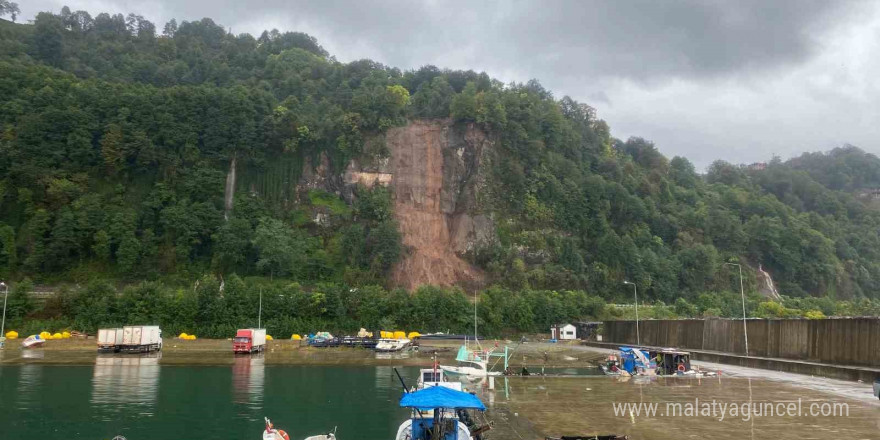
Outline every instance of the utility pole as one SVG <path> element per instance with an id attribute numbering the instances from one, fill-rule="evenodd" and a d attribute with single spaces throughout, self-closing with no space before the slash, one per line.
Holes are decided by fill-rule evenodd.
<path id="1" fill-rule="evenodd" d="M 748 340 L 747 329 L 746 312 L 744 294 L 743 279 L 742 274 L 741 265 L 736 263 L 723 263 L 726 265 L 737 266 L 739 271 L 739 278 L 741 290 L 743 317 L 744 340 L 745 342 L 745 353 L 748 358 L 749 355 Z"/>
<path id="2" fill-rule="evenodd" d="M 4 287 L 4 299 L 2 317 L 2 324 L 0 324 L 0 348 L 5 344 L 5 320 L 6 310 L 8 295 L 8 285 L 4 282 L 0 282 L 0 287 Z"/>
<path id="3" fill-rule="evenodd" d="M 637 286 L 634 282 L 624 281 L 624 284 L 632 285 L 634 289 L 635 304 L 636 320 L 637 345 L 640 345 L 639 324 L 638 305 Z"/>
<path id="4" fill-rule="evenodd" d="M 262 302 L 262 288 L 260 288 L 259 293 L 259 306 L 258 323 L 258 327 L 256 328 L 262 328 L 261 326 L 261 322 Z"/>

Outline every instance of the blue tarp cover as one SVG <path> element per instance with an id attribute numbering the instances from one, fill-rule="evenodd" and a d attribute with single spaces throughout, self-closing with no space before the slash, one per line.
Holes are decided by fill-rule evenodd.
<path id="1" fill-rule="evenodd" d="M 436 386 L 427 388 L 414 392 L 405 394 L 400 401 L 400 407 L 404 407 L 417 408 L 423 410 L 437 408 L 470 409 L 485 410 L 485 405 L 474 395 L 467 393 L 450 389 L 445 387 Z"/>

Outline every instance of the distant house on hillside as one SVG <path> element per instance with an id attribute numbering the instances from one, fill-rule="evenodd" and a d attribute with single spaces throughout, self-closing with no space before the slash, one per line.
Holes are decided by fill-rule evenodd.
<path id="1" fill-rule="evenodd" d="M 875 201 L 880 200 L 880 189 L 873 188 L 871 189 L 865 189 L 860 191 L 857 195 L 859 198 L 864 199 Z"/>
<path id="2" fill-rule="evenodd" d="M 757 162 L 751 164 L 747 166 L 747 170 L 748 169 L 752 171 L 758 171 L 765 170 L 767 166 L 767 162 Z"/>
<path id="3" fill-rule="evenodd" d="M 551 327 L 551 339 L 564 340 L 573 340 L 577 338 L 576 333 L 576 327 L 571 324 L 557 324 L 552 326 Z"/>

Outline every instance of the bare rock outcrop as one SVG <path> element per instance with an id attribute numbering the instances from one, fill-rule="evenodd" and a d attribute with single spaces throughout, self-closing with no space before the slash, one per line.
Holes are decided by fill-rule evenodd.
<path id="1" fill-rule="evenodd" d="M 476 288 L 483 284 L 484 273 L 460 257 L 480 240 L 486 239 L 495 231 L 491 220 L 478 209 L 477 196 L 482 183 L 481 165 L 485 153 L 492 143 L 484 133 L 473 125 L 455 125 L 445 121 L 418 121 L 389 130 L 386 136 L 386 143 L 391 155 L 390 171 L 394 198 L 394 210 L 407 252 L 391 273 L 394 285 L 412 289 L 424 284 L 441 285 L 458 285 L 467 288 Z"/>

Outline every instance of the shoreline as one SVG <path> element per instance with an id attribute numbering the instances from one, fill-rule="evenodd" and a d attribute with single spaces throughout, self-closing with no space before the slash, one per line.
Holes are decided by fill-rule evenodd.
<path id="1" fill-rule="evenodd" d="M 307 346 L 305 342 L 293 340 L 268 340 L 264 353 L 248 355 L 237 355 L 232 353 L 232 339 L 210 339 L 182 340 L 176 338 L 164 341 L 162 352 L 124 354 L 120 353 L 98 353 L 95 339 L 48 340 L 41 348 L 22 349 L 16 340 L 9 341 L 0 352 L 0 366 L 32 363 L 66 365 L 93 365 L 97 359 L 119 359 L 158 358 L 163 365 L 232 365 L 239 359 L 257 356 L 264 359 L 267 365 L 347 365 L 412 366 L 429 367 L 433 365 L 434 355 L 440 362 L 453 362 L 462 340 L 433 340 L 421 342 L 417 350 L 395 353 L 378 353 L 373 350 L 354 347 L 337 347 L 317 348 Z M 517 344 L 507 341 L 497 341 L 484 341 L 482 347 L 503 351 L 505 343 L 510 347 L 509 367 L 515 371 L 525 366 L 535 372 L 534 368 L 596 368 L 596 363 L 605 355 L 584 348 L 578 344 L 541 342 Z M 502 370 L 503 361 L 498 357 L 489 363 L 493 370 Z"/>

